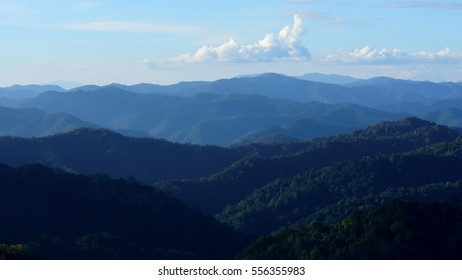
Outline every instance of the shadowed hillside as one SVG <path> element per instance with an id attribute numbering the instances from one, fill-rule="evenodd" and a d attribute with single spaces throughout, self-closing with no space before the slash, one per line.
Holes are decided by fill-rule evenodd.
<path id="1" fill-rule="evenodd" d="M 132 180 L 112 180 L 103 175 L 86 176 L 71 174 L 37 165 L 29 165 L 14 169 L 0 164 L 0 258 L 15 259 L 188 259 L 214 259 L 233 258 L 234 254 L 248 242 L 246 237 L 191 208 L 179 201 L 156 191 L 152 187 L 144 186 Z"/>
<path id="2" fill-rule="evenodd" d="M 115 178 L 132 176 L 145 183 L 152 183 L 159 180 L 179 178 L 194 178 L 211 174 L 219 171 L 244 156 L 239 151 L 211 146 L 198 146 L 172 143 L 167 141 L 148 138 L 137 138 L 127 137 L 107 130 L 91 129 L 79 129 L 68 133 L 40 138 L 27 139 L 8 137 L 0 137 L 0 162 L 13 166 L 18 166 L 29 163 L 38 163 L 63 169 L 68 171 L 87 174 L 94 173 L 105 173 Z"/>

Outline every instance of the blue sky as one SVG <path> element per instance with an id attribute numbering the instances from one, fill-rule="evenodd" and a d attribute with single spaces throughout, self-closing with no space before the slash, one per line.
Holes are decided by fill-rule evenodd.
<path id="1" fill-rule="evenodd" d="M 90 1 L 26 0 L 0 1 L 0 30 L 2 38 L 0 46 L 0 85 L 58 83 L 69 86 L 74 84 L 108 84 L 113 82 L 131 84 L 142 82 L 168 84 L 184 80 L 212 80 L 253 73 L 274 72 L 296 75 L 312 72 L 343 74 L 363 78 L 385 75 L 398 78 L 439 81 L 462 81 L 462 37 L 459 30 L 462 25 L 462 1 L 327 1 L 305 0 L 250 0 L 218 1 L 196 0 L 143 1 L 139 0 L 121 1 L 96 0 Z"/>

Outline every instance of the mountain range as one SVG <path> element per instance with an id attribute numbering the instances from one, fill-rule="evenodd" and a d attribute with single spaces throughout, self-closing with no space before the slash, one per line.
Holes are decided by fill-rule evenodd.
<path id="1" fill-rule="evenodd" d="M 230 213 L 238 209 L 241 202 L 262 188 L 283 178 L 290 178 L 301 172 L 326 167 L 339 161 L 356 160 L 366 156 L 389 155 L 409 151 L 427 145 L 445 141 L 452 141 L 458 137 L 459 133 L 446 127 L 414 118 L 408 118 L 397 122 L 387 122 L 345 135 L 317 139 L 304 143 L 304 146 L 297 145 L 297 150 L 289 154 L 273 154 L 269 156 L 260 156 L 257 150 L 252 156 L 243 158 L 220 172 L 198 180 L 190 180 L 172 181 L 157 185 L 157 187 L 197 207 L 208 214 L 219 214 L 225 221 Z M 254 207 L 259 204 L 250 200 L 246 206 Z M 275 195 L 266 195 L 267 199 L 272 199 Z M 236 217 L 242 217 L 242 213 L 236 213 Z"/>
<path id="2" fill-rule="evenodd" d="M 96 86 L 89 85 L 67 90 L 54 86 L 16 86 L 0 89 L 0 241 L 0 259 L 374 259 L 461 259 L 462 241 L 462 84 L 422 82 L 379 77 L 363 80 L 343 76 L 312 74 L 296 77 L 267 73 L 206 82 L 184 82 L 167 86 L 149 84 Z"/>
<path id="3" fill-rule="evenodd" d="M 307 103 L 272 99 L 258 95 L 244 95 L 198 94 L 187 97 L 183 97 L 155 94 L 146 94 L 130 92 L 110 87 L 93 91 L 57 92 L 46 92 L 35 98 L 18 101 L 16 107 L 35 107 L 50 113 L 66 112 L 86 122 L 92 123 L 98 126 L 115 130 L 129 130 L 147 134 L 152 137 L 165 139 L 178 142 L 198 144 L 210 144 L 226 146 L 240 140 L 250 134 L 270 127 L 287 125 L 300 120 L 309 119 L 322 134 L 313 133 L 313 136 L 325 136 L 330 131 L 334 133 L 348 131 L 375 123 L 382 120 L 399 119 L 403 114 L 390 113 L 352 104 L 329 105 L 315 102 Z M 337 126 L 337 130 L 332 130 L 332 124 Z M 322 125 L 326 125 L 327 130 L 323 131 Z"/>
<path id="4" fill-rule="evenodd" d="M 462 194 L 462 136 L 458 131 L 413 117 L 391 122 L 384 122 L 351 133 L 301 142 L 270 144 L 253 143 L 226 148 L 177 144 L 161 140 L 128 137 L 102 129 L 80 129 L 59 135 L 36 138 L 0 137 L 0 178 L 3 183 L 0 188 L 0 257 L 5 258 L 60 259 L 80 259 L 221 258 L 290 258 L 345 258 L 349 259 L 414 258 L 420 254 L 421 258 L 460 258 L 460 253 L 450 249 L 462 243 L 458 235 L 461 231 L 460 198 Z M 357 240 L 389 247 L 365 246 L 361 243 L 354 243 L 356 247 L 345 247 L 345 239 L 351 238 L 352 230 L 344 225 L 354 226 Z M 420 247 L 409 235 L 442 245 Z M 438 231 L 423 231 L 422 224 L 434 224 Z M 134 180 L 141 180 L 154 186 L 142 185 Z M 416 225 L 411 221 L 423 221 Z"/>
<path id="5" fill-rule="evenodd" d="M 141 84 L 129 86 L 118 84 L 103 86 L 85 86 L 66 91 L 52 86 L 25 86 L 18 88 L 34 92 L 34 96 L 9 98 L 0 95 L 0 105 L 10 108 L 37 108 L 49 114 L 64 113 L 74 116 L 73 122 L 64 121 L 62 129 L 36 117 L 37 126 L 42 128 L 25 135 L 5 126 L 0 128 L 3 135 L 24 136 L 42 136 L 69 130 L 64 127 L 75 127 L 75 122 L 82 122 L 78 127 L 100 127 L 118 131 L 128 135 L 161 138 L 181 143 L 206 144 L 225 146 L 239 143 L 304 140 L 349 132 L 386 120 L 395 120 L 412 115 L 442 124 L 456 127 L 461 126 L 462 98 L 462 86 L 457 83 L 437 83 L 400 80 L 383 77 L 361 80 L 340 76 L 308 74 L 303 79 L 270 73 L 266 74 L 219 80 L 212 82 L 183 82 L 168 86 Z M 345 83 L 325 83 L 306 80 L 312 77 L 332 81 L 343 78 Z M 11 92 L 19 89 L 15 87 L 1 89 Z M 10 121 L 12 127 L 18 126 Z M 34 119 L 33 113 L 29 118 Z"/>

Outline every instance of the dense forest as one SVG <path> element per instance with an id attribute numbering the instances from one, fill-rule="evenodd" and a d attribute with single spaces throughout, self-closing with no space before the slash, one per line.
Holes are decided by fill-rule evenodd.
<path id="1" fill-rule="evenodd" d="M 232 150 L 214 146 L 202 146 L 174 143 L 164 140 L 157 139 L 128 137 L 111 131 L 102 129 L 82 128 L 69 132 L 46 137 L 34 138 L 0 137 L 0 154 L 2 163 L 17 167 L 24 164 L 37 163 L 66 170 L 72 172 L 87 174 L 98 173 L 103 173 L 115 178 L 132 176 L 143 183 L 150 184 L 160 180 L 188 178 L 196 178 L 217 172 L 239 159 L 245 156 L 245 151 Z"/>
<path id="2" fill-rule="evenodd" d="M 462 135 L 456 130 L 410 116 L 399 121 L 385 122 L 347 134 L 290 143 L 248 143 L 227 148 L 176 144 L 163 140 L 128 137 L 110 131 L 97 129 L 80 129 L 60 135 L 28 139 L 12 137 L 0 137 L 0 161 L 5 164 L 0 166 L 0 258 L 9 259 L 328 259 L 450 259 L 462 257 L 455 248 L 462 246 L 462 205 Z"/>
<path id="3" fill-rule="evenodd" d="M 163 182 L 156 185 L 159 189 L 170 192 L 175 196 L 189 203 L 198 207 L 206 213 L 217 214 L 224 210 L 226 206 L 238 203 L 254 192 L 268 184 L 274 183 L 281 179 L 287 179 L 304 172 L 315 170 L 348 160 L 358 160 L 367 156 L 390 155 L 413 150 L 428 145 L 434 144 L 443 141 L 451 141 L 457 138 L 459 133 L 448 128 L 414 118 L 408 118 L 395 122 L 386 122 L 349 134 L 317 139 L 306 143 L 302 146 L 295 144 L 299 150 L 289 155 L 284 154 L 280 156 L 270 152 L 268 147 L 274 147 L 274 151 L 290 150 L 290 148 L 282 149 L 278 147 L 282 146 L 287 147 L 291 144 L 270 145 L 263 149 L 259 146 L 254 146 L 255 154 L 238 161 L 222 171 L 213 175 L 194 180 L 187 180 Z M 272 156 L 259 156 L 260 150 Z"/>
<path id="4" fill-rule="evenodd" d="M 177 200 L 160 193 L 151 187 L 141 185 L 133 180 L 112 180 L 105 175 L 94 174 L 90 176 L 71 174 L 38 165 L 26 165 L 15 169 L 0 164 L 0 254 L 0 258 L 15 259 L 169 259 L 187 258 L 214 259 L 233 258 L 236 252 L 248 242 L 248 238 L 241 234 Z"/>
<path id="5" fill-rule="evenodd" d="M 260 238 L 251 246 L 240 253 L 239 257 L 245 259 L 432 259 L 462 259 L 462 253 L 459 249 L 462 245 L 462 206 L 461 202 L 411 202 L 391 201 L 380 207 L 355 212 L 335 224 L 327 224 L 316 222 L 312 222 L 305 226 L 291 229 L 283 229 L 270 236 Z"/>

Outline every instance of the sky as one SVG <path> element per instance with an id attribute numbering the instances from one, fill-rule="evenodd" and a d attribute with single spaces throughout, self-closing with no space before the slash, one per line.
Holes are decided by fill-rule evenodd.
<path id="1" fill-rule="evenodd" d="M 462 38 L 460 30 L 462 23 L 462 1 L 354 1 L 280 0 L 237 0 L 229 1 L 195 0 L 140 0 L 120 1 L 98 0 L 20 0 L 10 1 L 0 0 L 0 87 L 16 84 L 57 84 L 68 87 L 86 84 L 103 85 L 113 83 L 131 84 L 144 83 L 171 84 L 181 81 L 203 80 L 207 81 L 249 74 L 272 72 L 296 76 L 314 72 L 345 75 L 361 78 L 386 76 L 403 79 L 442 81 L 462 81 Z"/>

